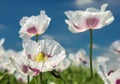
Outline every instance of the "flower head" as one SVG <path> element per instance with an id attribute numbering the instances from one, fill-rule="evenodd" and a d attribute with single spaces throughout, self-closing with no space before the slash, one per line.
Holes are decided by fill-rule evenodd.
<path id="1" fill-rule="evenodd" d="M 112 11 L 105 11 L 106 8 L 108 4 L 104 4 L 101 6 L 101 10 L 93 8 L 92 7 L 88 8 L 84 11 L 79 10 L 77 11 L 69 11 L 65 12 L 65 13 L 69 20 L 65 20 L 65 21 L 68 25 L 69 26 L 69 30 L 74 33 L 84 32 L 85 31 L 89 29 L 99 29 L 113 22 L 114 18 L 111 12 Z"/>
<path id="2" fill-rule="evenodd" d="M 73 66 L 86 66 L 88 63 L 88 59 L 86 57 L 86 51 L 84 49 L 80 49 L 77 53 L 70 53 L 69 55 L 69 59 L 70 59 Z"/>
<path id="3" fill-rule="evenodd" d="M 16 69 L 12 66 L 10 61 L 9 58 L 11 55 L 15 54 L 17 53 L 12 50 L 7 50 L 7 51 L 4 49 L 3 44 L 5 40 L 6 39 L 1 39 L 0 42 L 0 71 L 10 73 L 8 74 L 13 74 L 14 73 Z"/>
<path id="4" fill-rule="evenodd" d="M 49 24 L 51 20 L 51 18 L 46 15 L 45 12 L 46 11 L 42 11 L 41 10 L 40 15 L 28 17 L 24 17 L 20 20 L 20 24 L 21 28 L 19 32 L 20 33 L 20 37 L 23 38 L 30 38 L 36 35 L 39 35 L 45 32 L 45 31 L 48 27 Z"/>
<path id="5" fill-rule="evenodd" d="M 11 62 L 11 64 L 15 67 L 18 72 L 24 75 L 29 76 L 27 75 L 32 76 L 36 76 L 34 75 L 38 72 L 35 72 L 29 69 L 29 67 L 27 57 L 24 53 L 23 51 L 22 51 L 18 53 L 14 55 L 13 55 L 10 57 L 9 58 Z"/>
<path id="6" fill-rule="evenodd" d="M 37 70 L 37 72 L 41 72 L 52 71 L 54 69 L 55 69 L 56 66 L 61 63 L 62 60 L 66 57 L 65 50 L 60 44 L 53 40 L 49 40 L 47 39 L 45 40 L 40 40 L 37 42 L 30 40 L 24 40 L 23 45 L 26 55 L 28 58 L 29 63 L 28 66 L 29 64 L 29 69 L 36 72 Z"/>
<path id="7" fill-rule="evenodd" d="M 120 60 L 116 59 L 111 59 L 113 60 L 109 60 L 99 65 L 99 67 L 97 71 L 100 76 L 103 80 L 105 84 L 119 84 L 120 83 L 112 83 L 114 82 L 112 80 L 115 80 L 115 79 L 112 79 L 113 77 L 113 76 L 117 74 L 115 73 L 118 73 L 120 69 L 120 65 L 117 64 L 120 64 Z M 114 78 L 116 78 L 116 79 L 116 82 L 117 82 L 118 79 L 118 82 L 119 82 L 120 78 L 119 80 L 118 76 L 115 76 Z"/>

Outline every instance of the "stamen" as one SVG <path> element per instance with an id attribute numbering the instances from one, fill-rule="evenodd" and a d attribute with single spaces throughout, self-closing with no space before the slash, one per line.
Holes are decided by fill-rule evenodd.
<path id="1" fill-rule="evenodd" d="M 34 57 L 34 61 L 39 62 L 37 63 L 41 62 L 44 62 L 49 58 L 42 52 L 40 53 L 39 53 L 35 56 Z"/>

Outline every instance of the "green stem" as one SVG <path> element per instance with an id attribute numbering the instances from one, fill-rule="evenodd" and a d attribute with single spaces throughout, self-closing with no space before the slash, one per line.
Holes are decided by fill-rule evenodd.
<path id="1" fill-rule="evenodd" d="M 40 82 L 40 84 L 44 84 L 43 83 L 42 73 L 40 73 L 40 78 L 39 77 L 38 75 L 38 83 Z M 36 42 L 38 42 L 38 41 L 39 37 L 38 39 L 39 35 L 37 33 L 36 35 Z M 40 79 L 40 81 L 39 80 Z"/>
<path id="2" fill-rule="evenodd" d="M 42 71 L 40 74 L 40 84 L 43 84 L 43 82 Z"/>
<path id="3" fill-rule="evenodd" d="M 36 42 L 38 42 L 38 39 L 39 35 L 37 33 L 36 35 Z"/>
<path id="4" fill-rule="evenodd" d="M 92 79 L 93 77 L 93 73 L 92 60 L 92 49 L 93 45 L 92 47 L 93 41 L 92 29 L 90 29 L 90 53 L 89 51 L 90 59 L 90 69 Z"/>
<path id="5" fill-rule="evenodd" d="M 30 84 L 30 76 L 28 74 L 27 79 L 27 84 Z"/>
<path id="6" fill-rule="evenodd" d="M 66 82 L 61 76 L 60 78 L 64 83 L 65 84 L 66 84 Z"/>
<path id="7" fill-rule="evenodd" d="M 51 73 L 54 77 L 59 78 L 65 83 L 63 84 L 66 84 L 66 81 L 61 77 L 60 73 L 55 70 L 54 69 Z"/>
<path id="8" fill-rule="evenodd" d="M 37 76 L 35 76 L 34 79 L 34 84 L 37 84 Z"/>

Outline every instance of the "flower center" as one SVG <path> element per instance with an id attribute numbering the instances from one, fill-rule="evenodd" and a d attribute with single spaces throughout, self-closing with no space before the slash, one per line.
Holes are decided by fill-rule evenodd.
<path id="1" fill-rule="evenodd" d="M 34 61 L 39 62 L 37 63 L 41 62 L 44 62 L 49 58 L 42 52 L 40 53 L 38 53 L 38 54 L 34 56 Z"/>
<path id="2" fill-rule="evenodd" d="M 33 26 L 33 27 L 28 28 L 27 31 L 28 33 L 33 34 L 37 34 L 38 32 L 36 28 L 36 27 Z"/>
<path id="3" fill-rule="evenodd" d="M 99 21 L 99 19 L 94 17 L 90 17 L 86 19 L 86 23 L 88 28 L 92 28 L 96 27 Z"/>
<path id="4" fill-rule="evenodd" d="M 120 79 L 117 79 L 115 84 L 120 84 Z"/>

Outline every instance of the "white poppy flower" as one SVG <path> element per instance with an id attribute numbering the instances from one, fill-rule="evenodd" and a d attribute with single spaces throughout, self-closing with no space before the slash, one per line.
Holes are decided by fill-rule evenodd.
<path id="1" fill-rule="evenodd" d="M 93 8 L 92 7 L 88 8 L 84 11 L 80 10 L 76 11 L 69 11 L 65 12 L 65 13 L 69 20 L 65 20 L 65 21 L 68 25 L 69 26 L 69 30 L 74 33 L 84 32 L 85 31 L 89 29 L 99 29 L 113 22 L 114 18 L 111 12 L 112 11 L 105 11 L 106 8 L 108 4 L 104 4 L 101 6 L 101 10 Z"/>
<path id="2" fill-rule="evenodd" d="M 20 73 L 17 71 L 16 71 L 14 75 L 16 79 L 22 83 L 27 83 L 27 75 L 24 75 Z M 30 82 L 32 80 L 32 76 L 30 76 Z"/>
<path id="3" fill-rule="evenodd" d="M 70 59 L 73 66 L 86 66 L 87 65 L 88 67 L 88 62 L 89 62 L 86 56 L 86 51 L 84 49 L 80 49 L 77 53 L 70 53 L 68 57 Z"/>
<path id="4" fill-rule="evenodd" d="M 80 63 L 82 66 L 88 64 L 88 60 L 86 56 L 86 51 L 84 49 L 80 49 L 76 54 L 75 56 L 77 60 L 78 58 L 80 62 Z"/>
<path id="5" fill-rule="evenodd" d="M 76 55 L 75 53 L 70 53 L 68 57 L 69 60 L 70 58 L 71 64 L 72 66 L 76 66 L 79 67 L 80 65 L 80 60 L 76 58 L 75 54 Z"/>
<path id="6" fill-rule="evenodd" d="M 119 69 L 120 69 L 120 65 L 118 64 L 120 64 L 120 60 L 116 59 L 112 59 L 110 60 L 105 62 L 99 65 L 97 72 L 99 75 L 103 80 L 105 84 L 112 84 L 114 83 L 110 83 L 109 76 L 110 78 L 111 74 L 115 72 Z"/>
<path id="7" fill-rule="evenodd" d="M 3 45 L 3 44 L 5 41 L 5 39 L 1 39 L 0 42 L 0 71 L 10 73 L 8 74 L 13 74 L 15 72 L 15 68 L 11 65 L 9 58 L 9 56 L 13 55 L 10 53 L 13 52 L 15 55 L 15 52 L 11 50 L 11 51 L 9 50 L 5 51 Z"/>
<path id="8" fill-rule="evenodd" d="M 25 55 L 23 51 L 22 51 L 18 53 L 17 54 L 10 57 L 8 58 L 10 59 L 12 64 L 16 69 L 18 72 L 24 75 L 29 76 L 27 75 L 32 76 L 36 76 L 37 73 L 38 75 L 37 71 L 35 72 L 29 69 L 28 60 L 27 56 Z"/>
<path id="9" fill-rule="evenodd" d="M 120 69 L 119 69 L 113 73 L 110 73 L 112 74 L 108 77 L 108 81 L 111 83 L 108 84 L 120 84 Z"/>
<path id="10" fill-rule="evenodd" d="M 16 68 L 12 65 L 10 60 L 9 57 L 10 57 L 17 54 L 18 53 L 13 50 L 10 49 L 6 51 L 3 57 L 4 61 L 3 59 L 3 64 L 2 64 L 4 68 L 5 71 L 7 71 L 7 73 L 12 74 L 16 71 Z"/>
<path id="11" fill-rule="evenodd" d="M 49 40 L 47 39 L 45 40 L 40 40 L 37 42 L 30 40 L 24 40 L 23 42 L 23 46 L 26 54 L 28 58 L 29 64 L 29 69 L 33 70 L 31 71 L 35 71 L 37 70 L 39 72 L 43 72 L 50 71 L 54 69 L 55 69 L 55 67 L 63 61 L 66 56 L 65 50 L 60 44 L 53 40 Z"/>
<path id="12" fill-rule="evenodd" d="M 69 67 L 71 63 L 69 59 L 64 59 L 59 65 L 55 67 L 55 70 L 61 72 L 68 68 Z"/>
<path id="13" fill-rule="evenodd" d="M 118 41 L 113 42 L 110 47 L 110 49 L 113 53 L 118 54 L 120 54 L 120 40 L 116 40 Z"/>
<path id="14" fill-rule="evenodd" d="M 45 32 L 48 27 L 49 24 L 51 20 L 51 18 L 46 15 L 45 12 L 46 11 L 40 11 L 40 15 L 28 17 L 24 17 L 20 20 L 20 24 L 21 28 L 19 32 L 20 33 L 20 37 L 23 38 L 30 38 L 36 35 L 39 35 Z"/>

